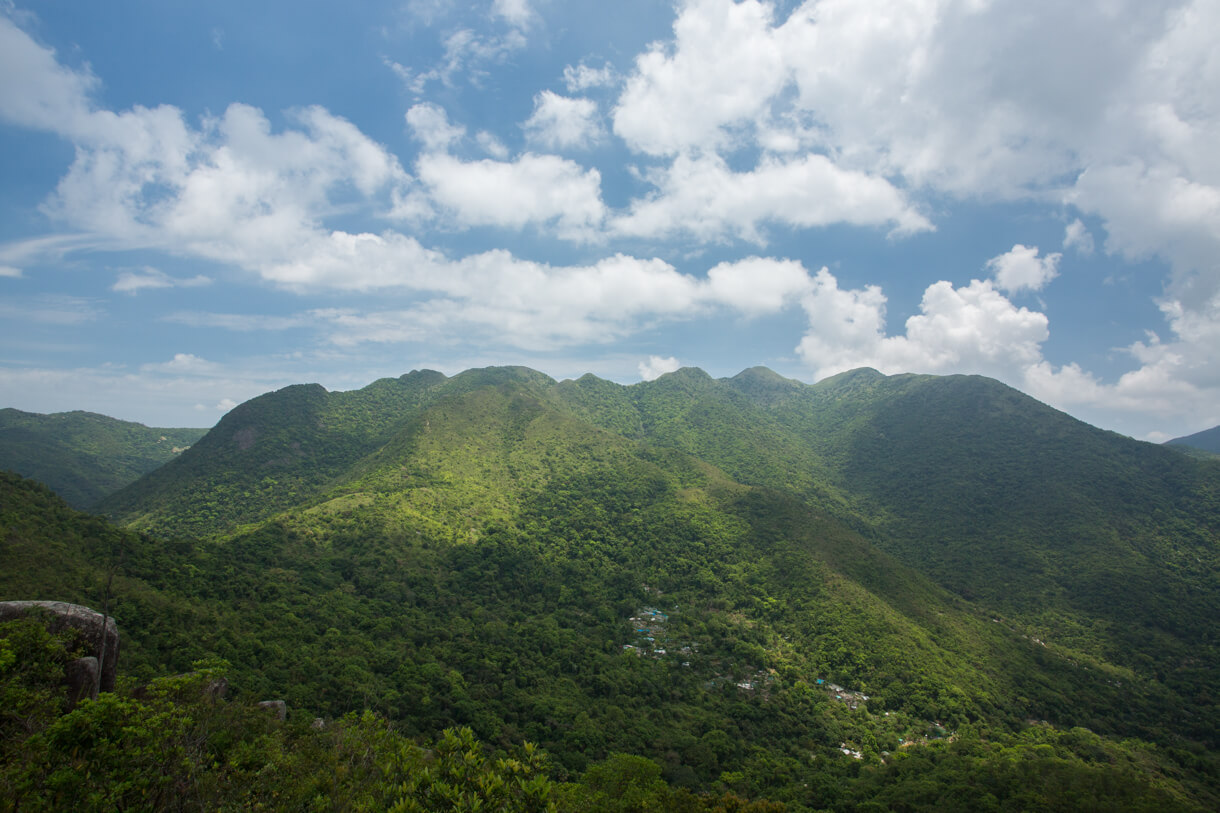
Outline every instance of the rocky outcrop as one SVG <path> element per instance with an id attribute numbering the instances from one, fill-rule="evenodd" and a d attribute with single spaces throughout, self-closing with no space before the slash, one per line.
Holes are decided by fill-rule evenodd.
<path id="1" fill-rule="evenodd" d="M 257 707 L 272 714 L 280 721 L 286 720 L 287 712 L 286 702 L 282 700 L 265 700 L 257 703 Z"/>
<path id="2" fill-rule="evenodd" d="M 63 602 L 47 601 L 0 601 L 0 622 L 22 618 L 41 618 L 52 632 L 60 632 L 71 629 L 77 632 L 86 656 L 69 664 L 65 678 L 69 686 L 70 698 L 75 697 L 74 703 L 84 697 L 96 697 L 93 685 L 102 691 L 114 691 L 119 650 L 119 634 L 116 622 L 87 607 Z M 100 682 L 96 676 L 100 666 Z M 86 692 L 86 680 L 90 683 Z"/>

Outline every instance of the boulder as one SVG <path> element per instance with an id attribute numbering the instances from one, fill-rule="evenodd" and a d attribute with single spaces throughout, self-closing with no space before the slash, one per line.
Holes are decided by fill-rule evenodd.
<path id="1" fill-rule="evenodd" d="M 286 702 L 282 700 L 266 700 L 257 703 L 257 707 L 275 715 L 277 719 L 281 721 L 286 720 L 287 710 Z"/>
<path id="2" fill-rule="evenodd" d="M 43 619 L 51 631 L 57 633 L 69 629 L 76 631 L 88 657 L 94 658 L 93 672 L 95 676 L 100 663 L 100 691 L 113 692 L 115 683 L 119 650 L 119 631 L 115 621 L 87 607 L 64 602 L 48 601 L 0 601 L 0 622 L 22 618 L 35 617 Z M 79 664 L 68 669 L 78 676 L 88 665 Z M 90 689 L 88 696 L 95 697 L 95 693 Z"/>
<path id="3" fill-rule="evenodd" d="M 97 657 L 87 656 L 70 661 L 65 668 L 65 681 L 67 685 L 67 710 L 72 710 L 82 700 L 86 698 L 97 699 L 94 691 L 97 686 L 97 680 L 99 664 Z"/>

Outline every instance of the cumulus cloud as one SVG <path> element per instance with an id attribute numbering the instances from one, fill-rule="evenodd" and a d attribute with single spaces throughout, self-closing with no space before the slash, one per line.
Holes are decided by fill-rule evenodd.
<path id="1" fill-rule="evenodd" d="M 575 66 L 569 65 L 565 66 L 563 74 L 564 82 L 568 91 L 572 93 L 581 92 L 592 88 L 609 86 L 618 82 L 618 75 L 608 62 L 600 68 L 594 68 L 582 62 L 581 64 Z"/>
<path id="2" fill-rule="evenodd" d="M 476 137 L 476 141 L 485 152 L 492 157 L 498 160 L 506 160 L 509 156 L 509 149 L 493 134 L 486 131 L 480 131 Z"/>
<path id="3" fill-rule="evenodd" d="M 1220 63 L 1208 33 L 1220 27 L 1220 6 L 1211 0 L 1089 2 L 961 3 L 950 0 L 807 0 L 778 21 L 771 5 L 755 0 L 690 0 L 681 4 L 671 40 L 654 44 L 638 58 L 613 111 L 614 131 L 637 151 L 665 157 L 755 148 L 775 153 L 828 156 L 837 167 L 883 178 L 899 189 L 928 189 L 977 200 L 1034 199 L 1068 203 L 1104 222 L 1107 250 L 1132 258 L 1161 257 L 1171 263 L 1186 303 L 1207 301 L 1220 284 L 1220 271 L 1213 259 L 1220 251 L 1220 159 L 1213 145 L 1220 141 Z"/>
<path id="4" fill-rule="evenodd" d="M 546 89 L 535 96 L 533 113 L 524 125 L 527 135 L 535 142 L 552 149 L 559 149 L 587 146 L 598 138 L 600 131 L 597 115 L 597 106 L 592 100 L 562 96 Z"/>
<path id="5" fill-rule="evenodd" d="M 348 308 L 316 309 L 298 317 L 318 325 L 331 342 L 346 348 L 365 343 L 414 342 L 474 342 L 490 340 L 524 350 L 552 350 L 560 347 L 609 342 L 662 322 L 689 319 L 726 310 L 749 318 L 797 305 L 813 281 L 798 262 L 756 258 L 718 265 L 705 276 L 683 273 L 661 260 L 615 255 L 588 265 L 556 266 L 524 260 L 498 250 L 454 259 L 422 247 L 415 240 L 390 233 L 323 242 L 305 248 L 302 262 L 267 271 L 279 283 L 297 288 L 344 287 L 354 290 L 386 288 L 412 292 L 419 300 L 409 306 L 370 311 Z M 174 316 L 177 321 L 242 329 L 246 322 L 207 315 Z M 352 266 L 363 269 L 359 278 L 346 272 Z"/>
<path id="6" fill-rule="evenodd" d="M 996 286 L 1010 293 L 1040 290 L 1059 273 L 1057 268 L 1062 255 L 1056 252 L 1040 258 L 1038 248 L 1016 244 L 1010 251 L 986 261 L 986 269 L 992 272 Z"/>
<path id="7" fill-rule="evenodd" d="M 928 286 L 920 304 L 920 312 L 907 319 L 905 334 L 887 335 L 885 318 L 886 298 L 878 286 L 843 291 L 827 268 L 816 273 L 814 289 L 801 301 L 808 317 L 808 330 L 796 350 L 820 377 L 866 365 L 887 373 L 910 372 L 938 373 L 969 372 L 988 375 L 1011 382 L 1020 380 L 1024 369 L 1042 360 L 1040 345 L 1049 337 L 1046 315 L 1013 305 L 990 281 L 973 280 L 970 284 L 957 288 L 944 280 Z"/>
<path id="8" fill-rule="evenodd" d="M 5 16 L 0 15 L 0 119 L 23 126 L 78 135 L 82 134 L 90 116 L 88 97 L 98 84 L 96 78 L 86 70 L 74 70 L 59 63 L 53 50 L 41 46 Z"/>
<path id="9" fill-rule="evenodd" d="M 414 135 L 423 145 L 426 150 L 434 151 L 447 149 L 457 141 L 464 137 L 466 131 L 463 127 L 450 124 L 446 111 L 438 105 L 430 103 L 421 103 L 410 108 L 405 115 L 406 122 Z"/>
<path id="10" fill-rule="evenodd" d="M 796 261 L 757 257 L 751 257 L 740 261 L 720 263 L 708 271 L 707 280 L 709 299 L 730 306 L 748 316 L 757 316 L 780 311 L 797 301 L 812 288 L 813 282 L 804 266 Z"/>
<path id="11" fill-rule="evenodd" d="M 709 147 L 725 142 L 725 128 L 754 119 L 766 112 L 772 98 L 784 88 L 788 76 L 782 52 L 775 46 L 772 7 L 752 0 L 740 3 L 723 0 L 692 0 L 684 4 L 674 26 L 674 44 L 656 43 L 636 60 L 635 71 L 629 78 L 613 114 L 613 130 L 635 150 L 655 155 L 674 155 L 693 145 Z"/>
<path id="12" fill-rule="evenodd" d="M 682 366 L 676 357 L 663 357 L 652 355 L 645 361 L 639 363 L 638 370 L 642 381 L 651 381 L 665 374 L 677 371 Z"/>
<path id="13" fill-rule="evenodd" d="M 697 158 L 683 154 L 667 168 L 649 173 L 648 178 L 659 190 L 653 196 L 634 201 L 628 212 L 614 219 L 612 230 L 625 235 L 655 237 L 689 234 L 704 240 L 728 235 L 757 243 L 765 242 L 763 227 L 767 222 L 797 227 L 813 227 L 839 223 L 879 226 L 888 225 L 895 233 L 910 233 L 932 229 L 932 225 L 905 197 L 903 193 L 883 178 L 842 169 L 821 154 L 792 159 L 764 158 L 752 172 L 733 172 L 723 158 L 710 153 Z"/>
<path id="14" fill-rule="evenodd" d="M 887 373 L 974 373 L 996 378 L 1050 404 L 1101 424 L 1121 427 L 1143 415 L 1205 428 L 1219 422 L 1220 372 L 1211 349 L 1220 345 L 1220 299 L 1207 304 L 1205 314 L 1185 309 L 1170 299 L 1161 304 L 1174 338 L 1165 341 L 1153 334 L 1123 350 L 1136 366 L 1109 384 L 1074 363 L 1055 365 L 1046 359 L 1041 348 L 1051 334 L 1047 315 L 1011 303 L 990 280 L 975 280 L 959 288 L 943 280 L 927 287 L 917 312 L 905 322 L 903 333 L 887 332 L 885 295 L 877 285 L 845 290 L 827 269 L 821 269 L 800 301 L 809 322 L 796 351 L 818 378 L 866 365 Z M 1140 419 L 1133 433 L 1148 434 L 1148 424 Z"/>
<path id="15" fill-rule="evenodd" d="M 437 205 L 448 211 L 460 224 L 468 226 L 498 226 L 518 229 L 528 225 L 554 224 L 559 234 L 568 237 L 588 236 L 599 226 L 606 213 L 600 194 L 600 173 L 556 156 L 527 153 L 510 162 L 486 159 L 467 162 L 446 154 L 433 153 L 422 155 L 416 166 L 418 176 Z"/>
<path id="16" fill-rule="evenodd" d="M 498 18 L 517 28 L 526 29 L 531 25 L 535 17 L 535 13 L 531 7 L 530 0 L 493 0 L 491 13 L 494 18 Z"/>
<path id="17" fill-rule="evenodd" d="M 1066 226 L 1063 242 L 1064 249 L 1072 249 L 1085 256 L 1090 256 L 1094 252 L 1095 246 L 1093 235 L 1078 217 Z"/>

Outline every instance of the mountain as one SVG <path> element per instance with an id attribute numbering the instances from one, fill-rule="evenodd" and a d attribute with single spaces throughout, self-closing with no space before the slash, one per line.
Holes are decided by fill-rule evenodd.
<path id="1" fill-rule="evenodd" d="M 492 368 L 451 377 L 421 370 L 345 394 L 302 385 L 261 396 L 233 410 L 192 448 L 102 503 L 128 530 L 55 531 L 77 522 L 19 480 L 0 491 L 0 596 L 94 601 L 113 572 L 116 618 L 129 633 L 134 671 L 185 670 L 195 658 L 218 655 L 233 663 L 235 686 L 325 716 L 371 707 L 418 736 L 464 724 L 492 744 L 537 740 L 569 777 L 615 752 L 649 755 L 675 787 L 732 788 L 806 808 L 848 809 L 871 798 L 908 796 L 933 777 L 982 806 L 981 789 L 1054 782 L 1167 796 L 1148 808 L 1208 809 L 1217 804 L 1218 658 L 1217 467 L 1088 426 L 993 381 L 975 377 L 887 376 L 861 369 L 809 386 L 758 368 L 719 381 L 690 368 L 629 387 L 587 376 L 561 383 L 524 368 Z"/>
<path id="2" fill-rule="evenodd" d="M 1190 435 L 1173 439 L 1165 443 L 1171 445 L 1205 453 L 1209 456 L 1220 455 L 1220 426 Z"/>
<path id="3" fill-rule="evenodd" d="M 527 495 L 516 485 L 525 470 L 544 471 L 555 453 L 543 442 L 523 451 L 520 432 L 540 414 L 568 421 L 571 433 L 643 444 L 654 455 L 668 448 L 715 467 L 737 483 L 778 494 L 836 521 L 953 594 L 1037 631 L 1037 637 L 1124 667 L 1194 698 L 1218 688 L 1198 665 L 1216 662 L 1220 612 L 1220 472 L 1165 449 L 1089 426 L 991 379 L 968 376 L 887 376 L 860 369 L 807 386 L 759 367 L 720 381 L 690 367 L 631 387 L 594 378 L 557 382 L 522 367 L 468 371 L 453 378 L 419 371 L 351 392 L 331 394 L 316 386 L 283 389 L 239 406 L 183 456 L 106 500 L 101 506 L 127 524 L 163 533 L 226 533 L 292 509 L 310 516 L 330 501 L 387 500 L 473 540 L 488 522 L 514 522 Z M 495 393 L 515 404 L 493 419 L 489 404 Z M 498 420 L 517 428 L 501 436 L 486 431 Z"/>
<path id="4" fill-rule="evenodd" d="M 74 507 L 89 509 L 103 497 L 172 459 L 206 434 L 206 429 L 154 428 L 83 411 L 48 414 L 30 413 L 7 408 L 0 410 L 0 467 L 44 482 Z"/>

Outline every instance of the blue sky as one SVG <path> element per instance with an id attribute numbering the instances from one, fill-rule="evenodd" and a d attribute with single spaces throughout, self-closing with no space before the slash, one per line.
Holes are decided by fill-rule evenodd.
<path id="1" fill-rule="evenodd" d="M 897 373 L 985 373 L 1096 425 L 1155 441 L 1220 424 L 1220 58 L 1211 35 L 1220 28 L 1220 2 L 937 0 L 598 2 L 535 0 L 185 4 L 120 0 L 110 3 L 0 3 L 0 405 L 41 412 L 86 409 L 155 425 L 209 426 L 237 402 L 294 382 L 347 390 L 423 367 L 450 373 L 488 364 L 526 364 L 561 379 L 591 372 L 627 384 L 690 364 L 722 377 L 758 363 L 807 382 L 860 365 Z"/>

